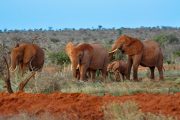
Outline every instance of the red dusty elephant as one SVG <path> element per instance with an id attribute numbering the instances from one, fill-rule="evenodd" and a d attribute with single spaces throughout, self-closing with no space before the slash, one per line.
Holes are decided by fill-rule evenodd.
<path id="1" fill-rule="evenodd" d="M 119 61 L 114 61 L 108 64 L 107 70 L 108 72 L 112 72 L 114 74 L 116 81 L 119 81 L 119 78 L 121 81 L 121 76 L 124 81 L 125 77 L 127 77 L 127 63 L 121 60 L 117 60 Z"/>
<path id="2" fill-rule="evenodd" d="M 21 43 L 23 44 L 17 44 L 16 47 L 13 48 L 10 55 L 11 57 L 11 62 L 10 71 L 12 71 L 12 72 L 16 70 L 17 66 L 20 66 L 20 70 L 21 70 L 23 74 L 26 68 L 27 68 L 31 71 L 37 71 L 42 69 L 44 62 L 44 53 L 43 49 L 38 46 L 35 44 L 25 43 Z"/>
<path id="3" fill-rule="evenodd" d="M 70 59 L 72 64 L 73 74 L 74 77 L 77 77 L 77 69 L 79 69 L 80 75 L 80 80 L 85 80 L 86 78 L 87 71 L 89 71 L 93 74 L 91 74 L 91 77 L 94 81 L 95 77 L 95 71 L 97 70 L 101 70 L 102 72 L 103 77 L 105 78 L 107 73 L 107 69 L 108 59 L 108 53 L 105 48 L 98 44 L 92 44 L 82 43 L 78 45 L 74 45 L 72 42 L 69 42 L 66 46 L 66 51 Z"/>
<path id="4" fill-rule="evenodd" d="M 156 42 L 152 40 L 148 40 L 140 41 L 139 39 L 131 37 L 126 35 L 122 35 L 116 40 L 112 46 L 112 50 L 109 53 L 111 57 L 115 51 L 119 49 L 120 50 L 125 54 L 128 55 L 128 79 L 130 79 L 131 66 L 132 67 L 133 65 L 133 79 L 137 81 L 138 79 L 137 70 L 138 72 L 138 66 L 141 65 L 145 67 L 149 67 L 151 72 L 151 79 L 154 79 L 154 70 L 156 66 L 159 72 L 159 79 L 163 79 L 163 55 L 159 44 Z"/>
<path id="5" fill-rule="evenodd" d="M 23 43 L 21 44 L 17 44 L 11 51 L 10 58 L 11 56 L 11 64 L 9 69 L 12 73 L 13 72 L 16 70 L 17 66 L 19 66 L 19 71 L 20 69 L 22 76 L 27 68 L 28 69 L 31 71 L 32 71 L 32 75 L 27 79 L 21 82 L 19 86 L 19 90 L 23 91 L 23 89 L 29 80 L 34 76 L 36 71 L 41 71 L 42 68 L 44 63 L 44 53 L 43 49 L 38 46 L 39 45 L 27 43 Z"/>

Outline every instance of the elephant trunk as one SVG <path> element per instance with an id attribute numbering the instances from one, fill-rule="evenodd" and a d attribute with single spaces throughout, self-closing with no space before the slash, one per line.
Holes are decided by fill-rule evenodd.
<path id="1" fill-rule="evenodd" d="M 74 64 L 72 65 L 73 75 L 76 79 L 77 77 L 77 66 L 79 65 L 75 64 Z"/>

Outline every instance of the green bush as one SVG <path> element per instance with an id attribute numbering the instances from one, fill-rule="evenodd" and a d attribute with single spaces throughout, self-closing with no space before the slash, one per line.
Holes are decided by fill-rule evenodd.
<path id="1" fill-rule="evenodd" d="M 70 62 L 70 60 L 68 56 L 65 52 L 66 51 L 62 51 L 58 52 L 53 52 L 49 53 L 49 56 L 48 57 L 52 63 L 60 65 L 67 64 L 71 63 Z"/>
<path id="2" fill-rule="evenodd" d="M 179 40 L 175 35 L 171 34 L 167 35 L 165 34 L 161 34 L 154 37 L 155 42 L 156 41 L 161 45 L 169 44 L 178 43 L 179 41 Z"/>
<path id="3" fill-rule="evenodd" d="M 173 53 L 175 55 L 173 56 L 180 57 L 180 50 L 178 51 L 177 51 Z"/>

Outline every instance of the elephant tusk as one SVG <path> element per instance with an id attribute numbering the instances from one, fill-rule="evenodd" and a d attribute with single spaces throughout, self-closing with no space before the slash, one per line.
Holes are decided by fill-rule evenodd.
<path id="1" fill-rule="evenodd" d="M 15 72 L 17 68 L 17 65 L 16 67 L 13 71 L 12 66 L 8 69 L 12 72 Z"/>
<path id="2" fill-rule="evenodd" d="M 114 50 L 110 52 L 108 53 L 110 54 L 116 52 L 118 49 L 118 48 Z"/>
<path id="3" fill-rule="evenodd" d="M 33 56 L 30 61 L 29 63 L 31 71 L 32 70 L 33 71 L 37 71 L 39 69 L 37 68 L 32 66 L 32 61 L 34 58 L 34 56 Z"/>
<path id="4" fill-rule="evenodd" d="M 9 70 L 12 71 L 12 66 L 11 67 L 10 65 Z"/>
<path id="5" fill-rule="evenodd" d="M 77 71 L 80 67 L 79 63 L 76 68 Z"/>

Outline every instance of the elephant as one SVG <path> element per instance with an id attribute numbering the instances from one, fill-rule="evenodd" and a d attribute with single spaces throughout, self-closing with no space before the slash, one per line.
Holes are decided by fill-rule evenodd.
<path id="1" fill-rule="evenodd" d="M 124 81 L 126 76 L 127 78 L 127 63 L 121 60 L 116 60 L 118 61 L 114 61 L 108 64 L 107 69 L 108 72 L 110 72 L 114 73 L 114 75 L 117 82 L 119 78 L 121 81 L 121 76 Z"/>
<path id="2" fill-rule="evenodd" d="M 21 44 L 17 44 L 12 50 L 10 54 L 11 60 L 10 71 L 13 72 L 16 70 L 17 66 L 20 66 L 20 70 L 21 70 L 23 74 L 25 70 L 27 68 L 28 68 L 30 72 L 31 71 L 41 71 L 42 68 L 44 63 L 44 53 L 43 49 L 38 46 L 39 45 L 28 43 L 23 43 Z"/>
<path id="3" fill-rule="evenodd" d="M 85 76 L 85 79 L 91 78 L 91 79 L 95 78 L 92 76 L 95 76 L 96 70 L 93 70 L 87 69 Z M 80 80 L 80 69 L 78 67 L 76 70 L 76 74 L 75 78 L 77 78 L 77 80 Z"/>
<path id="4" fill-rule="evenodd" d="M 90 71 L 92 80 L 96 79 L 95 78 L 95 74 L 96 70 L 101 70 L 103 78 L 106 78 L 107 72 L 107 65 L 109 60 L 108 56 L 108 52 L 107 51 L 104 47 L 99 44 L 95 43 L 87 44 L 89 43 L 83 43 L 76 45 L 75 46 L 72 42 L 68 42 L 70 43 L 67 43 L 66 48 L 65 47 L 66 52 L 69 57 L 72 64 L 73 76 L 76 77 L 77 77 L 77 69 L 79 69 L 80 75 L 80 80 L 86 80 L 86 77 L 87 71 L 91 70 Z"/>
<path id="5" fill-rule="evenodd" d="M 138 73 L 137 75 L 138 70 L 138 66 L 140 65 L 144 67 L 149 67 L 151 72 L 151 74 L 150 78 L 153 79 L 155 78 L 154 74 L 154 70 L 156 66 L 159 72 L 159 80 L 163 80 L 163 54 L 159 44 L 156 42 L 152 40 L 146 40 L 140 41 L 139 39 L 135 38 L 125 35 L 121 35 L 114 43 L 110 52 L 109 51 L 109 56 L 113 57 L 112 56 L 118 49 L 122 51 L 121 52 L 127 55 L 128 55 L 128 74 L 127 79 L 130 79 L 130 74 L 132 66 L 133 66 L 133 80 L 138 81 Z"/>

